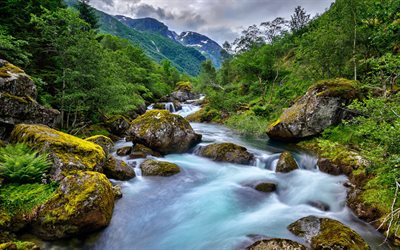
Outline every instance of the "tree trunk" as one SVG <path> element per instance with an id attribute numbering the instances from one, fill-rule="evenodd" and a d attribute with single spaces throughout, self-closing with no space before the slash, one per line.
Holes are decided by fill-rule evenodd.
<path id="1" fill-rule="evenodd" d="M 64 104 L 65 90 L 66 86 L 65 77 L 65 69 L 63 69 L 63 79 L 62 88 L 61 105 L 61 128 L 64 128 Z"/>
<path id="2" fill-rule="evenodd" d="M 353 46 L 353 57 L 354 75 L 354 80 L 357 80 L 357 69 L 356 52 L 356 46 L 357 32 L 357 28 L 356 11 L 356 7 L 354 3 L 354 0 L 352 0 L 352 6 L 351 6 L 353 18 L 354 29 Z"/>

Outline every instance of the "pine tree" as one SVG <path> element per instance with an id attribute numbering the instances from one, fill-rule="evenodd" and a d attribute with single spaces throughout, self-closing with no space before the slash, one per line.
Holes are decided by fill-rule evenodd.
<path id="1" fill-rule="evenodd" d="M 96 29 L 99 28 L 98 19 L 96 15 L 95 11 L 89 4 L 90 0 L 79 0 L 76 6 L 80 14 L 80 16 L 83 20 L 89 24 L 92 29 Z"/>

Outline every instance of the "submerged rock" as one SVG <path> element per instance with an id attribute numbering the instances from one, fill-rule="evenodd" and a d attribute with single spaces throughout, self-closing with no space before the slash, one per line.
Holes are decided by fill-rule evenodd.
<path id="1" fill-rule="evenodd" d="M 289 231 L 290 231 L 297 236 L 302 238 L 311 245 L 312 249 L 340 249 L 363 250 L 370 249 L 366 242 L 354 231 L 348 227 L 339 222 L 338 221 L 326 218 L 320 218 L 313 216 L 308 216 L 296 221 L 288 226 Z"/>
<path id="2" fill-rule="evenodd" d="M 232 143 L 219 143 L 217 144 L 211 144 L 200 148 L 196 153 L 201 156 L 211 159 L 215 161 L 227 162 L 239 164 L 249 165 L 254 159 L 254 155 L 248 152 L 246 148 Z"/>
<path id="3" fill-rule="evenodd" d="M 281 154 L 277 163 L 276 170 L 276 172 L 288 173 L 299 168 L 294 158 L 290 152 L 286 151 Z"/>
<path id="4" fill-rule="evenodd" d="M 114 145 L 113 141 L 108 137 L 103 135 L 96 135 L 85 139 L 87 141 L 93 142 L 94 143 L 102 147 L 104 151 L 106 154 L 110 152 L 110 151 Z"/>
<path id="5" fill-rule="evenodd" d="M 256 190 L 262 192 L 268 193 L 270 192 L 274 192 L 276 189 L 276 184 L 272 183 L 264 182 L 260 183 L 258 183 L 255 187 Z"/>
<path id="6" fill-rule="evenodd" d="M 38 208 L 32 227 L 34 234 L 45 240 L 52 240 L 76 236 L 95 231 L 105 227 L 109 224 L 113 212 L 114 202 L 114 194 L 111 183 L 104 174 L 90 171 L 75 171 L 62 180 L 59 187 L 53 197 L 44 204 Z"/>
<path id="7" fill-rule="evenodd" d="M 201 135 L 195 133 L 189 123 L 182 117 L 171 113 L 165 110 L 149 110 L 143 115 L 132 121 L 132 125 L 129 131 L 127 140 L 142 144 L 154 150 L 163 154 L 176 153 L 181 153 L 185 152 L 202 140 L 201 139 Z"/>
<path id="8" fill-rule="evenodd" d="M 11 138 L 12 142 L 21 143 L 25 143 L 39 151 L 49 153 L 53 163 L 53 167 L 50 173 L 53 175 L 53 179 L 60 180 L 71 170 L 81 170 L 102 171 L 102 168 L 106 160 L 106 155 L 102 147 L 92 142 L 84 140 L 74 136 L 55 130 L 43 125 L 38 125 L 18 124 L 12 132 Z"/>
<path id="9" fill-rule="evenodd" d="M 115 179 L 118 180 L 128 180 L 133 178 L 136 176 L 134 171 L 132 167 L 131 167 L 123 161 L 118 159 L 116 159 L 111 155 L 109 155 L 107 161 L 107 162 L 104 166 L 103 170 L 105 175 L 109 178 Z"/>
<path id="10" fill-rule="evenodd" d="M 285 110 L 277 121 L 269 126 L 267 133 L 270 138 L 285 141 L 294 141 L 316 135 L 320 133 L 326 128 L 332 125 L 337 125 L 342 119 L 348 115 L 343 107 L 348 104 L 357 97 L 356 82 L 345 79 L 335 79 L 331 80 L 321 81 L 309 88 L 306 94 L 297 101 L 289 108 Z"/>
<path id="11" fill-rule="evenodd" d="M 176 174 L 180 172 L 180 168 L 175 164 L 167 162 L 162 161 L 150 160 L 145 160 L 140 166 L 142 173 L 143 176 L 170 176 Z"/>
<path id="12" fill-rule="evenodd" d="M 257 241 L 253 244 L 245 249 L 249 250 L 305 250 L 309 249 L 299 243 L 296 242 L 291 240 L 285 239 L 270 239 L 268 240 L 261 240 Z"/>

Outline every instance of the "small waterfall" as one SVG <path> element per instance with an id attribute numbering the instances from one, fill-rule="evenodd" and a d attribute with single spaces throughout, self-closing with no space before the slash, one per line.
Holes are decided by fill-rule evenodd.
<path id="1" fill-rule="evenodd" d="M 169 103 L 165 103 L 165 109 L 171 112 L 171 113 L 175 113 L 176 111 L 176 109 L 173 102 L 167 102 Z"/>

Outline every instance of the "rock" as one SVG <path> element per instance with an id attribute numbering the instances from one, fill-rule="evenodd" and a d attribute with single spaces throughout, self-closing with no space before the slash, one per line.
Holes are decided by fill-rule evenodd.
<path id="1" fill-rule="evenodd" d="M 272 183 L 262 182 L 264 183 L 260 183 L 255 186 L 255 189 L 258 191 L 267 193 L 270 192 L 274 192 L 276 189 L 276 184 Z"/>
<path id="2" fill-rule="evenodd" d="M 117 150 L 116 154 L 119 156 L 126 156 L 132 153 L 132 147 L 128 146 L 127 147 L 123 147 L 118 149 Z"/>
<path id="3" fill-rule="evenodd" d="M 20 123 L 39 124 L 44 124 L 50 126 L 55 126 L 58 120 L 60 113 L 56 110 L 46 108 L 40 105 L 35 101 L 37 94 L 36 88 L 33 82 L 29 76 L 25 74 L 23 70 L 5 61 L 0 59 L 0 137 L 7 137 L 15 125 Z"/>
<path id="4" fill-rule="evenodd" d="M 295 160 L 290 152 L 286 151 L 280 155 L 276 168 L 276 172 L 288 173 L 299 168 Z"/>
<path id="5" fill-rule="evenodd" d="M 142 173 L 143 176 L 170 176 L 176 174 L 180 172 L 180 168 L 175 164 L 167 162 L 162 161 L 150 160 L 145 160 L 140 166 Z"/>
<path id="6" fill-rule="evenodd" d="M 148 155 L 142 152 L 134 152 L 130 154 L 129 157 L 131 159 L 135 159 L 146 158 L 147 156 Z"/>
<path id="7" fill-rule="evenodd" d="M 111 155 L 109 155 L 107 161 L 107 162 L 104 166 L 103 170 L 105 175 L 109 178 L 110 178 L 118 180 L 128 180 L 133 178 L 136 176 L 134 171 L 132 167 L 128 166 L 124 161 L 116 159 Z"/>
<path id="8" fill-rule="evenodd" d="M 106 155 L 102 147 L 92 142 L 84 140 L 74 136 L 55 130 L 43 125 L 36 125 L 20 124 L 16 126 L 11 135 L 11 141 L 15 143 L 25 143 L 39 151 L 48 153 L 53 162 L 53 167 L 50 172 L 54 180 L 61 180 L 69 170 L 88 170 L 101 172 L 106 159 Z"/>
<path id="9" fill-rule="evenodd" d="M 40 250 L 40 249 L 35 243 L 31 242 L 23 241 L 24 242 L 19 241 L 17 242 L 9 242 L 0 244 L 0 250 Z"/>
<path id="10" fill-rule="evenodd" d="M 174 92 L 171 93 L 171 97 L 175 100 L 177 100 L 181 102 L 184 102 L 188 100 L 194 99 L 196 98 L 196 94 L 192 93 L 192 87 L 190 83 L 191 82 L 178 82 Z"/>
<path id="11" fill-rule="evenodd" d="M 154 150 L 163 154 L 176 153 L 184 153 L 196 144 L 201 141 L 201 135 L 195 133 L 189 123 L 182 117 L 171 113 L 165 110 L 149 110 L 143 115 L 132 121 L 132 125 L 129 130 L 127 140 L 142 144 Z"/>
<path id="12" fill-rule="evenodd" d="M 360 250 L 369 249 L 369 247 L 365 241 L 354 231 L 348 227 L 337 221 L 331 219 L 325 218 L 320 218 L 313 216 L 308 216 L 296 221 L 288 226 L 289 231 L 290 231 L 297 236 L 303 238 L 306 242 L 310 244 L 313 249 L 343 249 Z"/>
<path id="13" fill-rule="evenodd" d="M 204 157 L 209 158 L 215 161 L 229 162 L 232 163 L 248 165 L 253 161 L 254 155 L 248 152 L 246 148 L 232 143 L 220 143 L 216 144 L 211 144 L 200 148 L 196 153 L 197 154 Z"/>
<path id="14" fill-rule="evenodd" d="M 319 201 L 311 201 L 306 203 L 311 206 L 321 210 L 322 211 L 329 211 L 330 209 L 329 205 L 323 202 Z"/>
<path id="15" fill-rule="evenodd" d="M 114 195 L 114 197 L 115 199 L 119 199 L 123 197 L 122 190 L 120 186 L 118 185 L 114 185 L 112 188 Z"/>
<path id="16" fill-rule="evenodd" d="M 310 249 L 296 242 L 286 239 L 270 239 L 268 240 L 260 240 L 256 242 L 250 246 L 245 249 L 249 250 L 303 250 Z"/>
<path id="17" fill-rule="evenodd" d="M 116 115 L 106 119 L 106 120 L 104 123 L 104 125 L 108 128 L 111 133 L 116 135 L 120 137 L 124 137 L 126 134 L 126 133 L 130 126 L 130 124 L 129 120 L 125 117 L 120 115 Z"/>
<path id="18" fill-rule="evenodd" d="M 43 239 L 48 240 L 52 240 L 77 236 L 95 231 L 105 227 L 109 224 L 113 212 L 114 202 L 114 194 L 111 183 L 104 174 L 90 171 L 74 171 L 64 178 L 61 182 L 53 197 L 48 200 L 45 204 L 39 207 L 32 224 L 33 233 Z"/>
<path id="19" fill-rule="evenodd" d="M 356 99 L 358 94 L 355 86 L 357 82 L 344 79 L 336 79 L 334 80 L 321 81 L 309 88 L 306 94 L 297 101 L 289 108 L 285 110 L 277 121 L 270 125 L 267 131 L 268 136 L 273 139 L 285 141 L 294 141 L 320 134 L 326 128 L 332 125 L 336 125 L 340 123 L 342 119 L 349 115 L 342 106 L 349 104 L 352 100 Z"/>
<path id="20" fill-rule="evenodd" d="M 105 153 L 108 154 L 111 150 L 114 145 L 113 141 L 110 138 L 103 135 L 97 135 L 84 139 L 87 141 L 93 142 L 94 143 L 102 147 Z"/>
<path id="21" fill-rule="evenodd" d="M 135 152 L 140 152 L 146 154 L 146 156 L 149 155 L 157 157 L 161 157 L 161 154 L 141 144 L 138 143 L 134 145 L 132 151 Z"/>
<path id="22" fill-rule="evenodd" d="M 221 112 L 212 108 L 206 107 L 205 107 L 194 113 L 186 117 L 187 120 L 191 122 L 203 122 L 207 123 L 214 122 L 216 123 L 221 122 L 222 118 L 222 116 Z"/>

